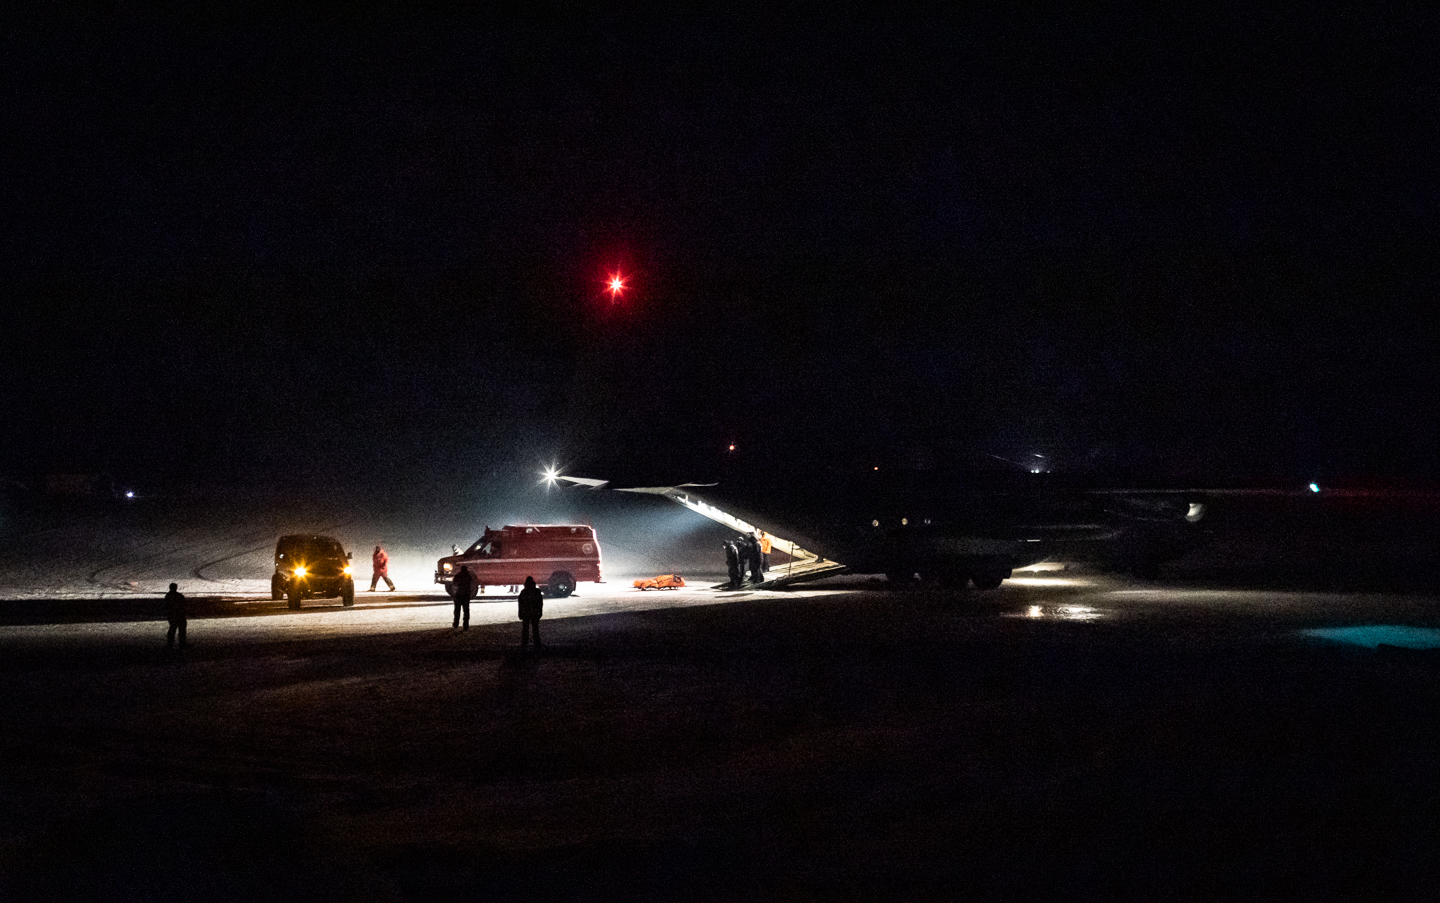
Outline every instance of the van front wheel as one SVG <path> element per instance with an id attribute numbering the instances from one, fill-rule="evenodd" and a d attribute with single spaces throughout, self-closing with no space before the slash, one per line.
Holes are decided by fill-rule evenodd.
<path id="1" fill-rule="evenodd" d="M 575 591 L 575 580 L 569 572 L 557 571 L 550 576 L 548 587 L 550 595 L 561 598 L 570 596 Z"/>

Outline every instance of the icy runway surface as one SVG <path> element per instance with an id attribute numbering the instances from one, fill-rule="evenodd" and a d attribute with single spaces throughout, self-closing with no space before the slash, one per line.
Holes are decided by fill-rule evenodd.
<path id="1" fill-rule="evenodd" d="M 1349 591 L 1317 577 L 1265 588 L 1190 565 L 1150 583 L 1070 569 L 1021 574 L 994 592 L 894 591 L 880 578 L 845 577 L 788 592 L 636 591 L 618 577 L 545 604 L 544 653 L 520 650 L 514 596 L 491 592 L 473 602 L 470 631 L 451 630 L 452 603 L 428 583 L 432 547 L 469 525 L 337 509 L 302 517 L 238 505 L 131 524 L 107 542 L 73 551 L 65 579 L 10 585 L 0 606 L 0 900 L 311 900 L 1280 899 L 1430 899 L 1440 852 L 1440 596 L 1431 591 Z M 268 574 L 269 532 L 328 523 L 353 547 L 383 539 L 409 571 L 398 593 L 359 593 L 355 607 L 309 599 L 298 613 L 253 587 Z M 633 522 L 592 511 L 614 560 L 704 562 L 714 538 L 647 540 L 646 525 L 660 508 Z M 190 649 L 167 651 L 157 591 L 173 578 L 191 595 Z M 61 550 L 90 526 L 25 533 L 27 547 Z M 23 563 L 9 545 L 6 574 L 46 575 L 54 563 Z"/>

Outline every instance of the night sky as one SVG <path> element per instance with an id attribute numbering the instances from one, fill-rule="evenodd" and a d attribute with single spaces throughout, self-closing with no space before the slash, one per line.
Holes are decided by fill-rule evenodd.
<path id="1" fill-rule="evenodd" d="M 779 7 L 601 15 L 564 5 L 513 16 L 398 15 L 377 7 L 325 17 L 238 5 L 212 16 L 124 2 L 9 15 L 0 32 L 0 272 L 7 301 L 0 475 L 80 468 L 151 480 L 441 480 L 522 462 L 624 460 L 670 467 L 711 459 L 730 443 L 775 467 L 885 460 L 941 469 L 954 455 L 1046 456 L 1060 469 L 1304 480 L 1351 475 L 1428 476 L 1440 452 L 1435 296 L 1440 280 L 1440 22 L 1432 11 L 1270 12 L 1253 4 L 1217 5 L 1202 14 L 1119 6 L 1100 16 L 995 6 L 938 19 L 841 7 L 819 16 Z M 613 303 L 603 281 L 619 270 L 631 287 Z"/>

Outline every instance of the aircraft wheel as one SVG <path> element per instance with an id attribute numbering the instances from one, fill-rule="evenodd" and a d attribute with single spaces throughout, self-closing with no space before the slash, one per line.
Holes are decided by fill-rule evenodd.
<path id="1" fill-rule="evenodd" d="M 562 598 L 570 596 L 575 591 L 575 580 L 569 572 L 557 571 L 550 576 L 548 586 L 551 596 Z"/>
<path id="2" fill-rule="evenodd" d="M 983 573 L 972 576 L 972 579 L 977 589 L 984 590 L 992 590 L 1000 587 L 1004 579 L 1002 575 L 998 573 Z"/>

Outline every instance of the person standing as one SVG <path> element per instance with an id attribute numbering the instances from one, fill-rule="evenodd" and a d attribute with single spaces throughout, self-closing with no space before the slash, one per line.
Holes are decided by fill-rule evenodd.
<path id="1" fill-rule="evenodd" d="M 463 630 L 467 631 L 470 618 L 470 603 L 474 593 L 475 581 L 473 575 L 469 572 L 468 567 L 462 567 L 460 571 L 454 578 L 452 582 L 454 601 L 454 615 L 452 629 L 461 627 L 462 610 L 463 612 Z"/>
<path id="2" fill-rule="evenodd" d="M 739 550 L 734 540 L 730 540 L 723 544 L 728 572 L 730 589 L 739 589 L 743 576 L 740 562 Z"/>
<path id="3" fill-rule="evenodd" d="M 744 565 L 741 572 L 748 568 L 750 575 L 750 583 L 761 583 L 764 579 L 762 571 L 762 560 L 759 542 L 753 534 L 747 534 L 741 539 Z"/>
<path id="4" fill-rule="evenodd" d="M 532 576 L 527 576 L 523 587 L 518 596 L 518 614 L 522 624 L 522 650 L 528 647 L 533 628 L 534 643 L 537 651 L 542 648 L 542 644 L 539 631 L 539 623 L 543 614 L 543 596 Z"/>
<path id="5" fill-rule="evenodd" d="M 169 590 L 164 598 L 166 616 L 169 623 L 166 648 L 174 648 L 177 634 L 179 638 L 179 647 L 184 648 L 188 646 L 186 635 L 187 630 L 186 601 L 184 595 L 178 592 L 178 584 L 172 582 L 169 586 Z"/>
<path id="6" fill-rule="evenodd" d="M 372 579 L 369 591 L 375 591 L 377 582 L 383 578 L 390 592 L 395 590 L 395 586 L 388 575 L 388 555 L 381 546 L 377 544 L 372 555 Z"/>
<path id="7" fill-rule="evenodd" d="M 761 560 L 762 571 L 768 572 L 770 568 L 770 553 L 772 549 L 772 540 L 768 533 L 763 530 L 759 530 L 759 542 L 762 562 Z"/>

